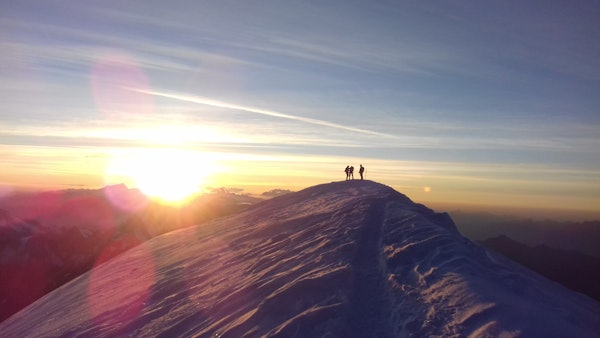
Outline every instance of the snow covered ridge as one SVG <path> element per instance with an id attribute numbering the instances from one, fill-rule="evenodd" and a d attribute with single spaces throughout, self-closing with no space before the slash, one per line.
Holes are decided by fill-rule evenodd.
<path id="1" fill-rule="evenodd" d="M 171 207 L 152 202 L 135 189 L 129 189 L 124 185 L 115 185 L 96 190 L 81 189 L 44 192 L 21 193 L 0 197 L 0 322 L 54 289 L 109 259 L 153 237 L 170 231 L 234 213 L 261 199 L 255 197 L 233 194 L 223 191 L 199 196 L 182 207 Z"/>
<path id="2" fill-rule="evenodd" d="M 448 215 L 436 213 L 388 187 L 374 182 L 357 180 L 324 184 L 259 203 L 239 214 L 155 237 L 55 290 L 0 324 L 0 337 L 110 337 L 118 336 L 213 337 L 497 337 L 594 337 L 600 332 L 600 304 L 589 298 L 573 292 L 495 254 L 459 235 Z"/>

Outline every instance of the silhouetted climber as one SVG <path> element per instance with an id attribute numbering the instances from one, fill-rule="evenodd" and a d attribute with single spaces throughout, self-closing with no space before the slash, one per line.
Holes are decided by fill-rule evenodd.
<path id="1" fill-rule="evenodd" d="M 350 176 L 350 166 L 347 166 L 345 169 L 346 176 L 346 180 L 349 180 Z"/>
<path id="2" fill-rule="evenodd" d="M 365 169 L 362 165 L 361 163 L 360 166 L 359 172 L 360 176 L 360 179 L 363 180 L 363 174 Z"/>
<path id="3" fill-rule="evenodd" d="M 353 175 L 354 167 L 352 166 L 350 166 L 349 171 L 349 179 L 353 179 L 352 180 L 354 179 Z"/>

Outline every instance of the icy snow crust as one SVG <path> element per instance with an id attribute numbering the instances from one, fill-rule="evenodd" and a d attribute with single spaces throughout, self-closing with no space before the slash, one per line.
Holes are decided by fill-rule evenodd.
<path id="1" fill-rule="evenodd" d="M 471 242 L 459 234 L 447 214 L 438 214 L 388 187 L 374 182 L 355 180 L 320 185 L 263 202 L 237 215 L 159 236 L 129 251 L 52 292 L 0 324 L 0 337 L 111 337 L 115 336 L 208 337 L 497 337 L 591 337 L 600 335 L 600 303 L 568 290 Z"/>

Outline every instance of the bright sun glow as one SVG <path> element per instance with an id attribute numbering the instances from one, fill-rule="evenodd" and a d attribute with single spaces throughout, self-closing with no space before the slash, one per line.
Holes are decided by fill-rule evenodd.
<path id="1" fill-rule="evenodd" d="M 213 162 L 207 154 L 200 152 L 169 149 L 145 149 L 121 154 L 113 158 L 107 171 L 107 176 L 110 181 L 120 180 L 136 186 L 146 195 L 164 202 L 174 204 L 180 203 L 195 194 L 200 192 L 206 184 L 207 177 L 216 170 Z"/>

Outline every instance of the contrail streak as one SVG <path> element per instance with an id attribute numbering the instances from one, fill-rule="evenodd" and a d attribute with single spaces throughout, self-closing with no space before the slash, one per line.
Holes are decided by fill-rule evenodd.
<path id="1" fill-rule="evenodd" d="M 286 114 L 274 111 L 251 107 L 234 104 L 202 97 L 169 93 L 140 89 L 129 89 L 133 91 L 145 94 L 173 99 L 221 108 L 232 109 L 275 117 L 298 121 L 315 125 L 323 126 L 360 133 L 385 137 L 391 138 L 395 138 L 395 136 L 389 134 L 381 133 L 364 129 L 347 126 L 322 120 L 298 116 Z"/>

